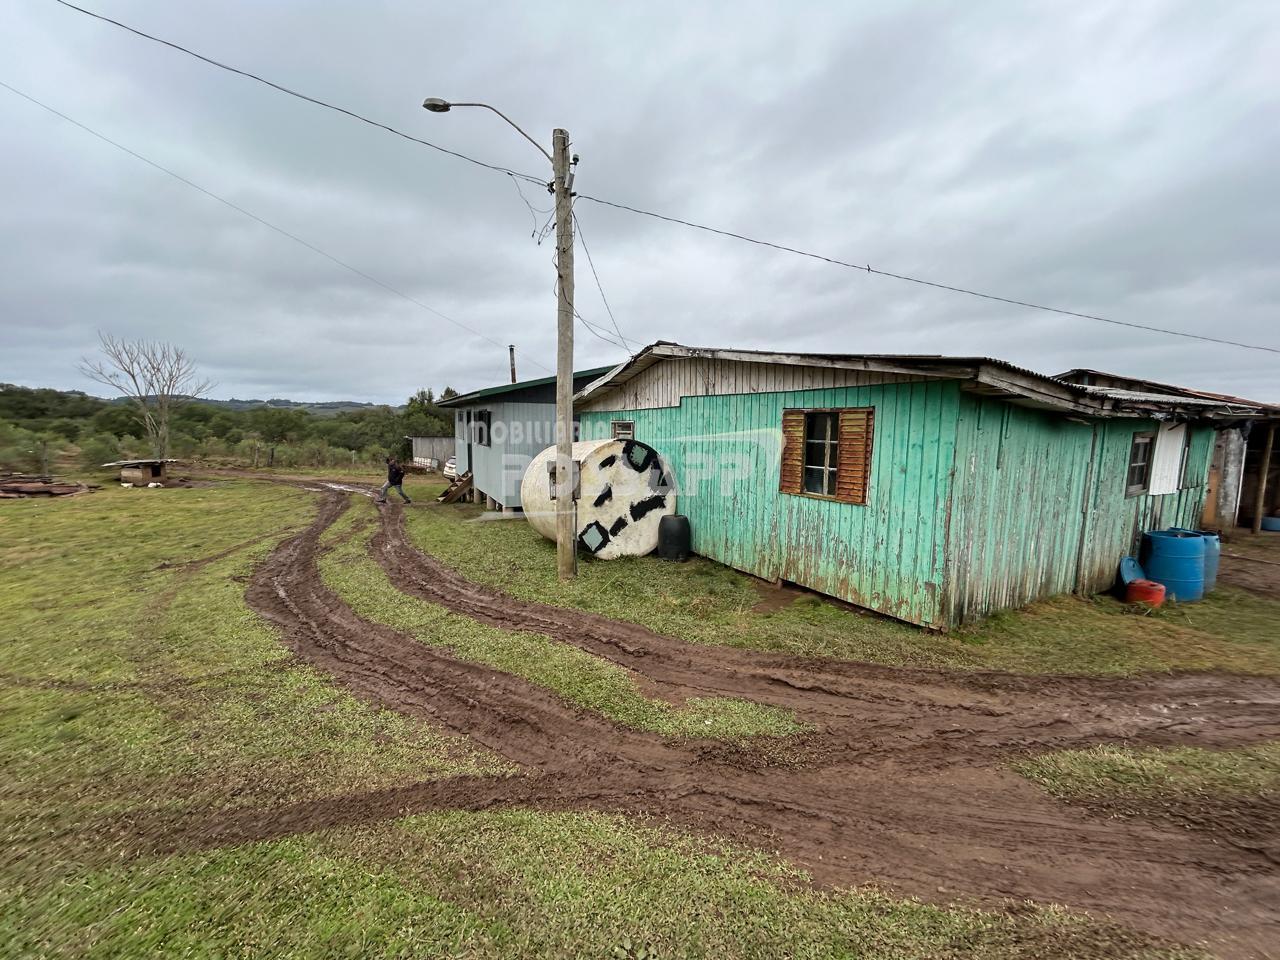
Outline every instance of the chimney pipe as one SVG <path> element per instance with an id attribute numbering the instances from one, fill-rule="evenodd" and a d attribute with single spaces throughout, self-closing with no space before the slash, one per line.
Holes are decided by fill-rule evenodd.
<path id="1" fill-rule="evenodd" d="M 511 380 L 513 384 L 517 382 L 515 361 L 515 345 L 509 345 L 510 372 Z"/>

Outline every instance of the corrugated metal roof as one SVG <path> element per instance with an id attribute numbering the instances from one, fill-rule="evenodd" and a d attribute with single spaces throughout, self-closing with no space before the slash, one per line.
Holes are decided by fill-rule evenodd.
<path id="1" fill-rule="evenodd" d="M 551 376 L 536 379 L 504 384 L 480 389 L 445 400 L 436 401 L 438 407 L 452 407 L 487 398 L 555 383 L 557 377 Z M 573 374 L 575 382 L 588 377 L 596 377 L 615 368 L 607 366 L 577 371 Z"/>
<path id="2" fill-rule="evenodd" d="M 1003 395 L 1035 406 L 1097 416 L 1113 416 L 1123 413 L 1123 404 L 1195 409 L 1201 413 L 1241 414 L 1227 402 L 1182 394 L 1100 392 L 1087 386 L 1043 374 L 997 358 L 981 356 L 952 357 L 934 354 L 876 354 L 775 352 L 753 349 L 730 349 L 690 347 L 668 341 L 657 341 L 582 389 L 576 398 L 586 399 L 627 381 L 657 362 L 680 358 L 701 358 L 828 367 L 926 375 L 974 381 L 974 389 L 993 395 Z"/>
<path id="3" fill-rule="evenodd" d="M 1223 401 L 1188 395 L 1177 395 L 1148 392 L 1090 385 L 1077 385 L 1090 394 L 1114 399 L 1141 402 L 1148 402 L 1210 407 L 1222 405 Z"/>
<path id="4" fill-rule="evenodd" d="M 1134 384 L 1138 384 L 1184 396 L 1190 396 L 1223 402 L 1232 405 L 1273 412 L 1280 411 L 1280 405 L 1266 403 L 1241 397 L 1170 384 L 1138 377 L 1134 377 L 1088 368 L 1075 368 L 1056 375 L 1056 379 L 1093 386 L 1097 384 L 1085 384 L 1086 378 L 1102 378 Z"/>
<path id="5" fill-rule="evenodd" d="M 112 467 L 126 467 L 166 463 L 175 463 L 180 462 L 175 458 L 158 459 L 154 459 L 124 460 L 101 464 L 101 467 L 105 468 Z"/>

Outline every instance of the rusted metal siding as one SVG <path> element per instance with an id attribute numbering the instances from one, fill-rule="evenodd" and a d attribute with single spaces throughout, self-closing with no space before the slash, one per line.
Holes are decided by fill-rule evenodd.
<path id="1" fill-rule="evenodd" d="M 686 396 L 675 406 L 582 412 L 583 438 L 608 437 L 613 419 L 635 420 L 635 438 L 656 447 L 672 466 L 679 488 L 678 511 L 690 517 L 695 552 L 769 580 L 782 578 L 910 622 L 941 626 L 946 507 L 949 499 L 960 391 L 956 381 L 922 381 L 792 391 Z M 790 494 L 779 491 L 783 413 L 784 409 L 874 408 L 875 430 L 864 506 Z"/>
<path id="2" fill-rule="evenodd" d="M 951 624 L 970 622 L 996 610 L 1020 606 L 1040 597 L 1072 591 L 1095 592 L 1113 584 L 1119 559 L 1137 550 L 1142 531 L 1175 525 L 1194 526 L 1203 502 L 1213 430 L 1192 427 L 1185 486 L 1165 496 L 1127 496 L 1124 491 L 1133 433 L 1157 429 L 1154 421 L 1130 419 L 1080 422 L 965 393 L 960 403 L 954 488 L 947 560 L 945 619 Z"/>

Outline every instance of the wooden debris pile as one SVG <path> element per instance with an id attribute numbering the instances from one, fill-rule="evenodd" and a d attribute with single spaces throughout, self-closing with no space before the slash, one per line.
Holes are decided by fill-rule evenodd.
<path id="1" fill-rule="evenodd" d="M 76 482 L 64 482 L 48 476 L 38 476 L 19 474 L 0 474 L 0 499 L 11 499 L 47 496 L 70 496 L 91 492 L 99 488 L 95 485 L 88 485 Z"/>

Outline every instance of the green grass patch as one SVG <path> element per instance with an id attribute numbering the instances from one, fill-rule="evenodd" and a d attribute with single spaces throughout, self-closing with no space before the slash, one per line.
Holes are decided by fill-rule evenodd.
<path id="1" fill-rule="evenodd" d="M 13 859 L 32 852 L 27 869 L 52 869 L 57 857 L 33 855 L 57 838 L 91 821 L 122 814 L 291 801 L 460 773 L 506 773 L 508 765 L 435 728 L 359 701 L 312 669 L 294 663 L 272 627 L 247 608 L 243 594 L 251 569 L 283 535 L 310 521 L 314 498 L 291 488 L 239 483 L 210 488 L 149 491 L 112 489 L 72 500 L 7 504 L 0 516 L 0 626 L 6 658 L 0 681 L 0 763 L 7 773 L 0 787 L 0 839 Z"/>
<path id="2" fill-rule="evenodd" d="M 720 698 L 693 698 L 679 706 L 641 695 L 630 672 L 597 656 L 539 634 L 506 631 L 486 625 L 395 590 L 378 564 L 368 555 L 368 541 L 373 532 L 360 533 L 375 510 L 370 502 L 355 497 L 351 509 L 330 528 L 326 543 L 332 547 L 318 562 L 324 582 L 363 618 L 407 632 L 428 644 L 446 649 L 463 659 L 516 675 L 552 690 L 569 702 L 600 713 L 622 725 L 668 735 L 725 738 L 791 735 L 805 730 L 791 712 L 738 699 Z"/>
<path id="3" fill-rule="evenodd" d="M 1144 749 L 1105 745 L 1085 749 L 1054 752 L 1018 762 L 1013 768 L 1042 786 L 1051 794 L 1064 801 L 1105 803 L 1110 806 L 1147 808 L 1152 803 L 1162 804 L 1189 799 L 1251 800 L 1280 793 L 1280 743 L 1268 743 L 1239 749 L 1213 750 L 1189 747 Z"/>
<path id="4" fill-rule="evenodd" d="M 554 546 L 521 521 L 465 523 L 480 512 L 470 505 L 423 504 L 408 511 L 408 530 L 416 545 L 475 581 L 498 587 L 513 596 L 587 611 L 635 623 L 685 641 L 897 665 L 1052 674 L 1124 675 L 1150 671 L 1217 669 L 1260 674 L 1280 674 L 1280 600 L 1224 585 L 1202 603 L 1178 605 L 1145 616 L 1111 599 L 1064 596 L 996 615 L 975 627 L 946 634 L 932 633 L 804 592 L 780 609 L 756 610 L 761 598 L 755 579 L 703 558 L 677 565 L 648 557 L 602 561 L 582 560 L 576 580 L 561 583 L 555 575 Z"/>
<path id="5" fill-rule="evenodd" d="M 701 840 L 683 839 L 611 815 L 443 812 L 387 823 L 89 872 L 74 883 L 28 891 L 0 920 L 0 955 L 128 959 L 143 956 L 330 958 L 334 957 L 639 958 L 873 958 L 903 960 L 931 958 L 1191 958 L 1198 953 L 1163 948 L 1146 937 L 1064 911 L 1027 905 L 1008 913 L 935 907 L 866 890 L 823 894 L 808 887 L 806 877 L 757 852 Z"/>

